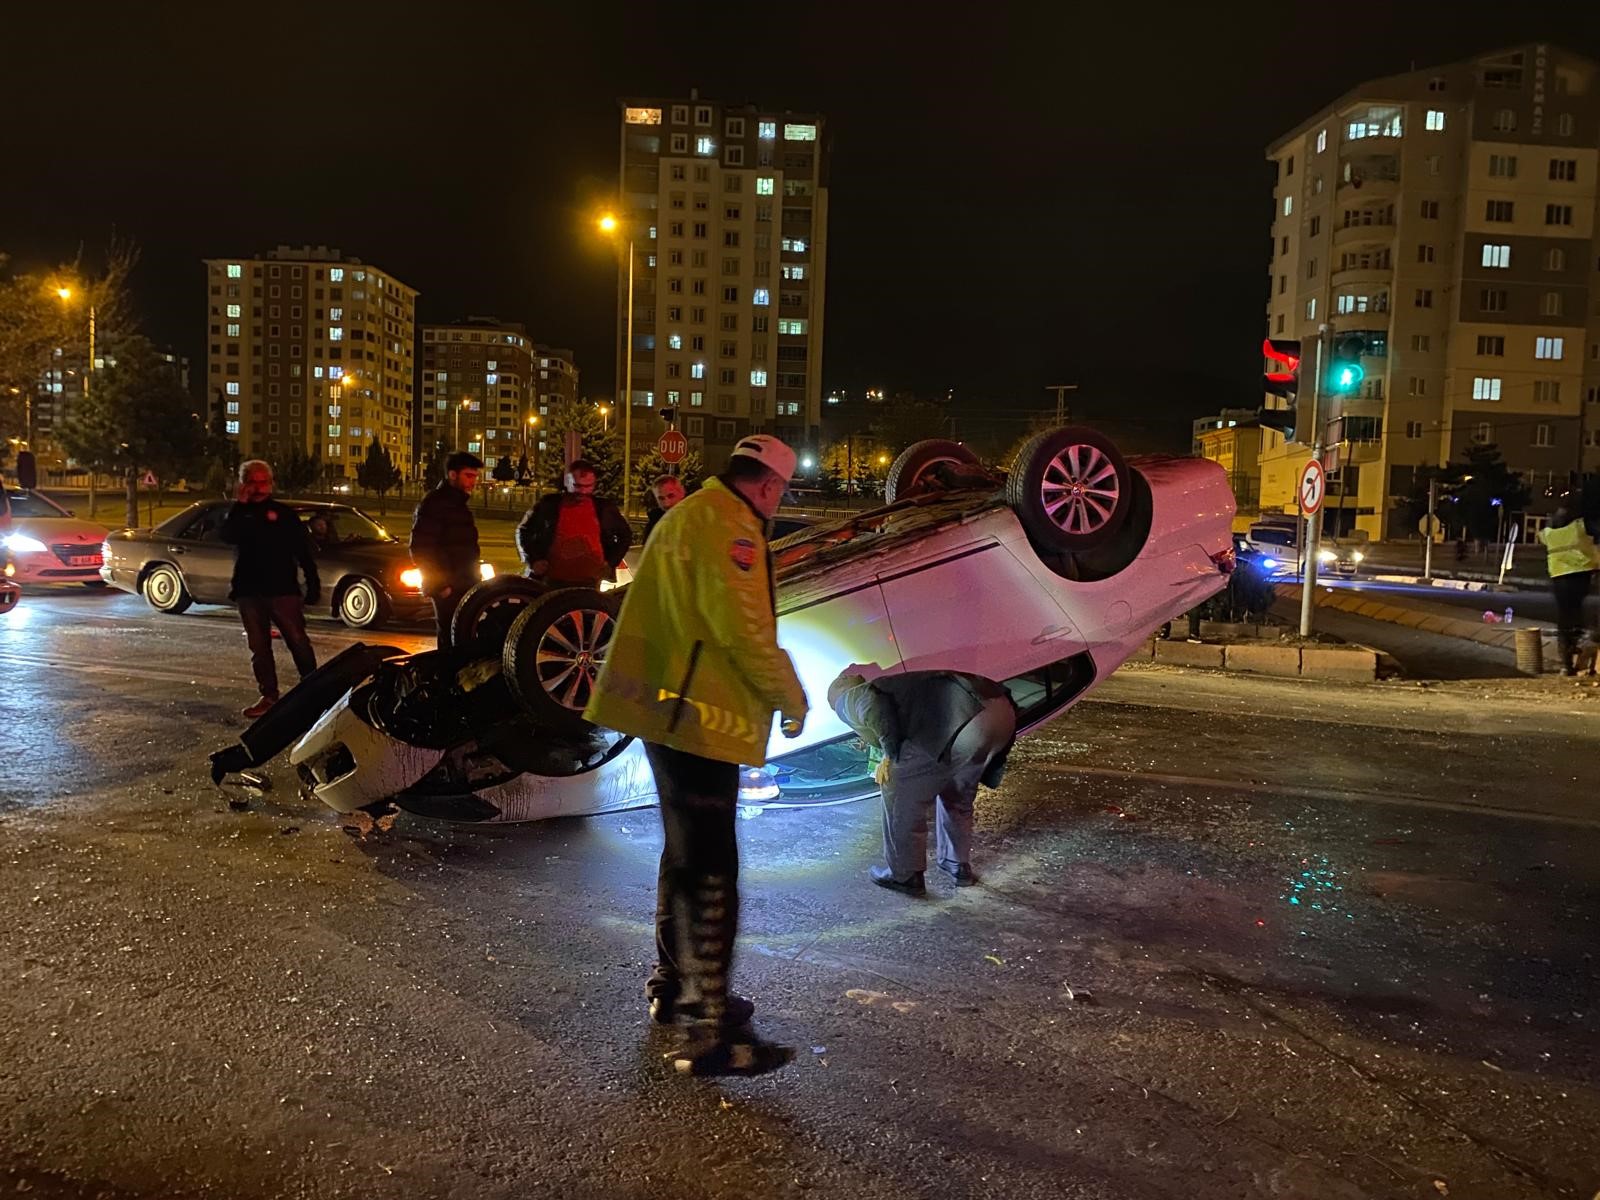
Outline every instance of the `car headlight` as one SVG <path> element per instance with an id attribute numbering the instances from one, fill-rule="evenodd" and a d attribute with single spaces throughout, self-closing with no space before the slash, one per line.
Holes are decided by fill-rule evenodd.
<path id="1" fill-rule="evenodd" d="M 400 581 L 403 586 L 413 590 L 420 591 L 422 587 L 422 573 L 419 568 L 413 567 L 402 571 L 400 575 Z"/>
<path id="2" fill-rule="evenodd" d="M 496 574 L 494 566 L 486 561 L 480 564 L 480 573 L 481 579 L 486 581 L 494 578 Z"/>
<path id="3" fill-rule="evenodd" d="M 1271 570 L 1276 568 L 1279 564 L 1277 559 L 1269 557 L 1261 559 L 1261 564 L 1264 569 Z"/>
<path id="4" fill-rule="evenodd" d="M 38 553 L 47 551 L 47 546 L 41 541 L 28 535 L 16 532 L 5 539 L 5 546 L 14 553 Z"/>
<path id="5" fill-rule="evenodd" d="M 1351 557 L 1353 562 L 1358 563 L 1364 561 L 1364 554 L 1359 551 L 1353 551 Z"/>
<path id="6" fill-rule="evenodd" d="M 1334 551 L 1323 549 L 1318 552 L 1318 561 L 1321 563 L 1332 563 L 1337 561 L 1337 555 Z"/>

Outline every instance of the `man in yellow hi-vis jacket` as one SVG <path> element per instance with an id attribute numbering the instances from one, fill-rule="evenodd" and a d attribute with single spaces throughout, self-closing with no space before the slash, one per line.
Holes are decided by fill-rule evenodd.
<path id="1" fill-rule="evenodd" d="M 727 990 L 738 917 L 736 810 L 740 764 L 764 765 L 773 714 L 781 713 L 785 735 L 798 736 L 807 713 L 807 700 L 792 663 L 776 640 L 775 596 L 766 533 L 796 465 L 795 452 L 771 435 L 751 435 L 737 443 L 725 472 L 671 509 L 654 530 L 630 584 L 586 718 L 644 741 L 658 787 L 665 838 L 659 876 L 656 925 L 657 965 L 645 991 L 657 1023 L 690 1022 L 690 1041 L 674 1060 L 677 1070 L 697 1075 L 761 1074 L 789 1062 L 793 1051 L 763 1041 L 745 1029 L 754 1006 Z"/>

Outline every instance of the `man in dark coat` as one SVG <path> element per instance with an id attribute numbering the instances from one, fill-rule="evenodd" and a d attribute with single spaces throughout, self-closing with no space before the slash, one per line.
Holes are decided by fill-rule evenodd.
<path id="1" fill-rule="evenodd" d="M 863 667 L 848 667 L 829 687 L 829 700 L 836 713 L 869 747 L 884 754 L 877 775 L 884 801 L 884 867 L 872 866 L 868 876 L 879 886 L 913 895 L 925 895 L 928 819 L 937 799 L 936 862 L 960 887 L 978 883 L 970 861 L 977 785 L 998 787 L 1016 732 L 1017 710 L 1004 686 L 981 676 L 953 671 L 918 671 L 879 675 L 869 682 Z"/>
<path id="2" fill-rule="evenodd" d="M 438 644 L 441 648 L 449 644 L 451 620 L 463 594 L 480 580 L 480 552 L 478 532 L 468 503 L 484 465 L 482 460 L 469 452 L 454 452 L 446 458 L 444 479 L 417 504 L 410 537 L 411 558 L 422 574 L 422 592 L 431 600 L 436 620 Z"/>
<path id="3" fill-rule="evenodd" d="M 320 598 L 320 581 L 308 534 L 294 509 L 271 498 L 275 479 L 269 463 L 251 459 L 240 465 L 240 485 L 220 532 L 221 540 L 237 548 L 229 596 L 236 602 L 249 647 L 253 672 L 261 697 L 242 713 L 253 720 L 265 714 L 280 697 L 270 631 L 275 623 L 302 679 L 316 668 L 316 658 L 306 630 L 304 604 L 316 604 Z M 304 575 L 303 601 L 300 573 Z"/>
<path id="4" fill-rule="evenodd" d="M 641 544 L 647 544 L 656 526 L 669 510 L 684 498 L 686 493 L 682 482 L 676 475 L 662 475 L 655 480 L 651 488 L 654 505 L 649 513 Z"/>
<path id="5" fill-rule="evenodd" d="M 531 508 L 517 528 L 516 538 L 520 556 L 530 577 L 556 587 L 597 587 L 602 579 L 615 582 L 617 569 L 634 539 L 631 526 L 613 501 L 596 496 L 596 472 L 592 463 L 582 458 L 572 461 L 565 474 L 565 491 L 545 497 Z"/>

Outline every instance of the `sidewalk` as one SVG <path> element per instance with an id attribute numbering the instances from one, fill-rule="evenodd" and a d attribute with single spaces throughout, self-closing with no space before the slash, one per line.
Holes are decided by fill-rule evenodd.
<path id="1" fill-rule="evenodd" d="M 1432 559 L 1433 581 L 1440 586 L 1444 582 L 1498 584 L 1503 544 L 1496 544 L 1457 563 L 1454 543 L 1435 544 Z M 1365 558 L 1360 568 L 1363 576 L 1382 579 L 1394 575 L 1396 581 L 1421 583 L 1424 560 L 1423 545 L 1419 542 L 1372 543 L 1364 548 Z M 1505 587 L 1544 589 L 1548 584 L 1544 549 L 1539 543 L 1514 543 L 1513 562 L 1505 576 Z"/>

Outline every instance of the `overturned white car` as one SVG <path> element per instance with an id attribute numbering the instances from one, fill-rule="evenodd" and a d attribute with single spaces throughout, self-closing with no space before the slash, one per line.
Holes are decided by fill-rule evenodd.
<path id="1" fill-rule="evenodd" d="M 1205 460 L 1159 457 L 1126 461 L 1104 437 L 1073 426 L 1039 434 L 1025 446 L 1008 476 L 990 476 L 957 442 L 924 441 L 903 452 L 890 471 L 885 507 L 817 524 L 774 543 L 780 642 L 791 655 L 814 707 L 801 738 L 773 736 L 767 769 L 751 773 L 745 799 L 757 803 L 829 803 L 875 794 L 865 752 L 821 700 L 831 679 L 848 663 L 874 663 L 887 670 L 956 669 L 1004 681 L 1020 708 L 1024 732 L 1061 713 L 1115 668 L 1157 628 L 1220 590 L 1233 566 L 1233 496 L 1221 468 Z M 580 589 L 550 590 L 507 576 L 475 587 L 457 611 L 450 648 L 408 656 L 386 647 L 355 647 L 303 682 L 230 748 L 213 756 L 213 777 L 264 761 L 296 739 L 290 758 L 308 791 L 340 812 L 397 806 L 419 814 L 458 821 L 513 822 L 619 810 L 655 802 L 654 783 L 640 744 L 581 719 L 611 634 L 621 595 Z"/>

